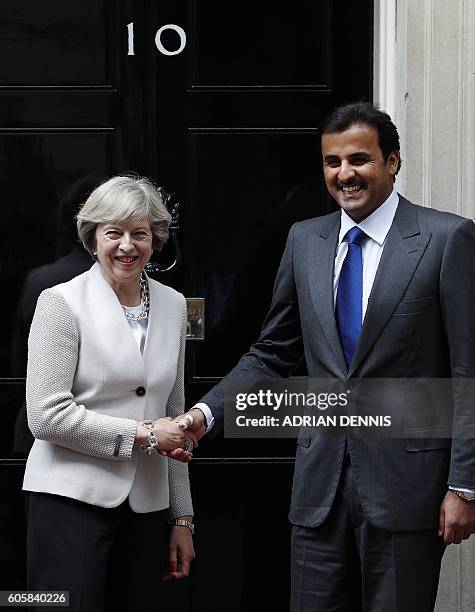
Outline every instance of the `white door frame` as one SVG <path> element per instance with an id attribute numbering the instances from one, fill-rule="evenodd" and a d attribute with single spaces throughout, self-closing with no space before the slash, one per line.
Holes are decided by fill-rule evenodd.
<path id="1" fill-rule="evenodd" d="M 381 109 L 388 113 L 397 127 L 400 136 L 401 156 L 405 160 L 405 149 L 406 111 L 405 107 L 406 95 L 406 62 L 407 40 L 407 0 L 375 0 L 374 7 L 374 26 L 373 101 L 379 105 Z M 405 167 L 404 162 L 397 177 L 397 187 L 400 192 L 405 193 L 406 182 Z"/>

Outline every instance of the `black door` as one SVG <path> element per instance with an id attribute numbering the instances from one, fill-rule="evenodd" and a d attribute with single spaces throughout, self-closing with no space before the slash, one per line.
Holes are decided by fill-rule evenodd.
<path id="1" fill-rule="evenodd" d="M 333 207 L 322 184 L 318 124 L 331 107 L 349 100 L 372 97 L 372 1 L 321 0 L 213 2 L 209 0 L 98 0 L 66 1 L 4 0 L 0 9 L 0 183 L 2 207 L 0 271 L 3 297 L 0 307 L 4 324 L 0 352 L 0 399 L 3 417 L 0 439 L 0 589 L 24 587 L 22 470 L 30 439 L 25 421 L 24 384 L 27 332 L 39 291 L 84 271 L 91 263 L 75 242 L 73 215 L 84 195 L 100 179 L 127 170 L 147 175 L 177 195 L 180 202 L 180 242 L 183 253 L 182 266 L 175 275 L 162 278 L 190 297 L 205 298 L 205 338 L 187 343 L 187 391 L 190 405 L 226 373 L 256 337 L 269 302 L 274 277 L 289 228 L 297 220 L 327 213 Z M 192 469 L 197 525 L 197 558 L 191 579 L 184 585 L 170 585 L 170 598 L 182 610 L 287 610 L 289 530 L 286 519 L 292 471 L 293 443 L 281 440 L 264 442 L 217 440 L 202 443 Z"/>

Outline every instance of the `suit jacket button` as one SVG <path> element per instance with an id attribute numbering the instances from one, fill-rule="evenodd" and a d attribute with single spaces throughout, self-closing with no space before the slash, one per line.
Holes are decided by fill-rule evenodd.
<path id="1" fill-rule="evenodd" d="M 146 391 L 144 387 L 140 386 L 136 389 L 136 392 L 137 396 L 141 397 L 145 395 Z"/>

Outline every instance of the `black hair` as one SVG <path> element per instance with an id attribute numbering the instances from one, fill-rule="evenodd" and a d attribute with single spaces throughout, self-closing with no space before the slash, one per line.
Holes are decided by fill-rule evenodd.
<path id="1" fill-rule="evenodd" d="M 400 145 L 398 132 L 396 127 L 388 114 L 382 111 L 372 103 L 364 101 L 358 101 L 338 107 L 331 112 L 325 119 L 322 125 L 321 132 L 323 134 L 341 133 L 349 129 L 354 125 L 361 124 L 367 124 L 372 126 L 378 131 L 378 142 L 385 164 L 393 151 L 400 151 Z M 398 173 L 401 166 L 401 160 L 400 158 L 396 174 Z"/>

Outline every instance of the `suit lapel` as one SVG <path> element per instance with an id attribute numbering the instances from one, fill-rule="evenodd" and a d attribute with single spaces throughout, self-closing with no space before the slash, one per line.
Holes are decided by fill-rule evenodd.
<path id="1" fill-rule="evenodd" d="M 347 376 L 352 376 L 361 364 L 379 336 L 401 300 L 432 235 L 430 234 L 421 234 L 417 219 L 416 207 L 400 196 L 398 208 L 392 225 L 388 234 L 377 272 L 369 298 L 367 309 L 361 333 L 349 371 Z"/>
<path id="2" fill-rule="evenodd" d="M 310 290 L 314 307 L 324 333 L 332 350 L 335 361 L 336 371 L 339 377 L 346 377 L 347 368 L 335 319 L 333 293 L 333 287 L 335 256 L 337 247 L 341 216 L 340 213 L 336 213 L 329 220 L 319 234 L 310 234 L 308 240 L 308 269 Z"/>

